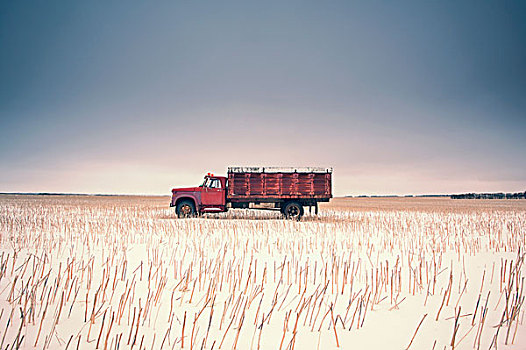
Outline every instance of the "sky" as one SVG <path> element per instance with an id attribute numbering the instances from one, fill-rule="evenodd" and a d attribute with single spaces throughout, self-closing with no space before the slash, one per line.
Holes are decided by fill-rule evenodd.
<path id="1" fill-rule="evenodd" d="M 229 165 L 334 167 L 333 187 L 334 195 L 455 193 L 466 192 L 526 191 L 526 1 L 81 1 L 0 1 L 0 192 L 39 192 L 169 194 L 172 187 L 199 184 L 205 173 L 224 174 Z"/>

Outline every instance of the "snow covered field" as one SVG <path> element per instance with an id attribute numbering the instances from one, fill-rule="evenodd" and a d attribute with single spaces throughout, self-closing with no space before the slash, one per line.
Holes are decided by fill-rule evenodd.
<path id="1" fill-rule="evenodd" d="M 369 199 L 336 199 L 323 206 L 318 217 L 307 216 L 300 222 L 282 220 L 277 213 L 236 210 L 229 213 L 192 219 L 176 219 L 167 197 L 24 196 L 2 195 L 0 199 L 0 348 L 162 349 L 419 349 L 526 348 L 526 326 L 524 322 L 524 251 L 526 240 L 526 202 L 507 200 L 452 200 L 439 198 Z"/>

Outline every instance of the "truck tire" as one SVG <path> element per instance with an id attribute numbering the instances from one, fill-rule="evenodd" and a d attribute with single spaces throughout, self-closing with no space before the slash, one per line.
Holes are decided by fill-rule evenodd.
<path id="1" fill-rule="evenodd" d="M 193 202 L 189 200 L 182 200 L 177 204 L 176 209 L 176 213 L 179 218 L 186 218 L 195 216 L 196 214 L 195 206 Z"/>
<path id="2" fill-rule="evenodd" d="M 303 207 L 300 203 L 296 202 L 289 202 L 284 206 L 283 211 L 284 214 L 287 219 L 300 220 L 304 213 L 304 211 Z"/>

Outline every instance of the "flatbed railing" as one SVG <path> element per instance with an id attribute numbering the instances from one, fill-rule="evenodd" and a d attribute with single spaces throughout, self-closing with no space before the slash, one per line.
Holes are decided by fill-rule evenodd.
<path id="1" fill-rule="evenodd" d="M 332 173 L 334 168 L 316 167 L 245 167 L 240 166 L 240 167 L 228 167 L 228 173 Z"/>

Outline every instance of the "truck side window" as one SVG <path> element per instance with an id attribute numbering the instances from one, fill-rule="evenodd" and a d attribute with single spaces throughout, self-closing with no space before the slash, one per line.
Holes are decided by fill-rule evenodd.
<path id="1" fill-rule="evenodd" d="M 221 188 L 221 184 L 219 179 L 212 179 L 210 183 L 210 188 Z"/>

